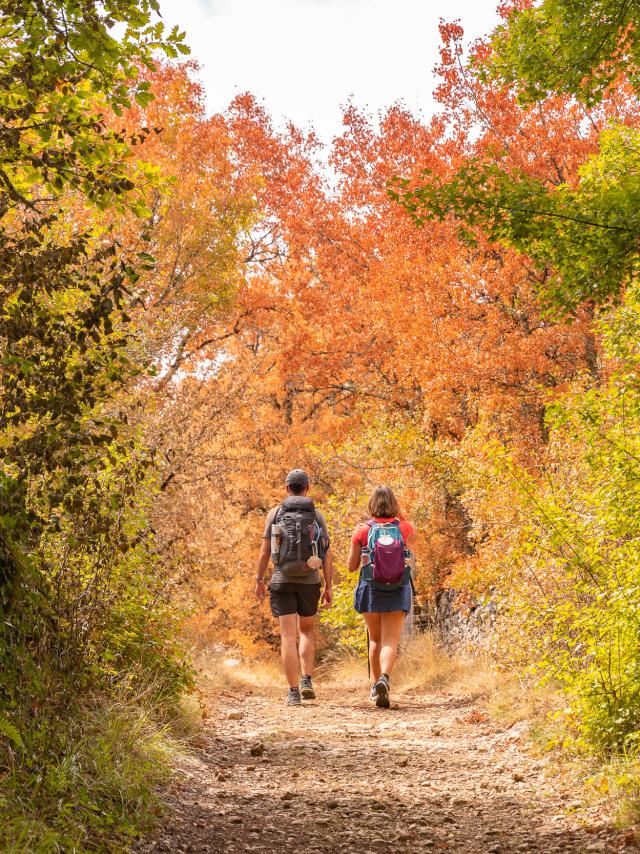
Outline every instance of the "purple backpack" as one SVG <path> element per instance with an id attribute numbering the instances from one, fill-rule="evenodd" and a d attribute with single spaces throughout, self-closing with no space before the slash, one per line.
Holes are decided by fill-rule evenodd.
<path id="1" fill-rule="evenodd" d="M 398 588 L 403 585 L 406 563 L 406 549 L 400 528 L 398 518 L 386 523 L 380 523 L 372 519 L 367 522 L 369 527 L 367 547 L 364 551 L 364 557 L 367 563 L 372 566 L 372 581 L 375 587 L 385 590 Z"/>

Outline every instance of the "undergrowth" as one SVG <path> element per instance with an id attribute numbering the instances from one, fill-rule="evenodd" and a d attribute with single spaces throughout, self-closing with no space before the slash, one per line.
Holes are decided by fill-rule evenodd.
<path id="1" fill-rule="evenodd" d="M 162 789 L 178 756 L 187 748 L 188 740 L 197 730 L 199 716 L 193 708 L 182 705 L 171 710 L 159 707 L 153 697 L 122 692 L 117 697 L 100 695 L 85 698 L 82 704 L 68 709 L 64 716 L 44 715 L 37 720 L 27 736 L 8 751 L 0 779 L 0 849 L 8 854 L 58 852 L 125 851 L 128 840 L 148 830 L 162 809 Z"/>

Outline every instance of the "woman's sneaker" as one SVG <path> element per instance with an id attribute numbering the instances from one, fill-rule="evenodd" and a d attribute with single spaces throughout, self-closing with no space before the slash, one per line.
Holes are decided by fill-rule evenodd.
<path id="1" fill-rule="evenodd" d="M 300 691 L 302 699 L 309 700 L 316 699 L 316 695 L 313 687 L 311 677 L 309 676 L 302 676 L 300 682 Z"/>
<path id="2" fill-rule="evenodd" d="M 300 691 L 297 687 L 295 688 L 289 688 L 288 694 L 286 700 L 286 706 L 301 706 L 301 696 Z"/>
<path id="3" fill-rule="evenodd" d="M 375 702 L 377 707 L 382 708 L 390 708 L 389 690 L 390 686 L 388 675 L 383 673 L 373 686 L 373 692 L 374 690 L 376 695 Z"/>

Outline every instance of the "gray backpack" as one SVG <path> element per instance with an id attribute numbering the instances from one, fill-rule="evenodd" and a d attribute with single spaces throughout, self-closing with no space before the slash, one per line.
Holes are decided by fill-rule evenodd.
<path id="1" fill-rule="evenodd" d="M 272 526 L 271 557 L 275 566 L 282 572 L 299 575 L 310 569 L 309 559 L 316 556 L 322 560 L 324 556 L 324 540 L 322 528 L 318 522 L 314 502 L 309 498 L 302 496 L 288 496 L 277 509 Z"/>

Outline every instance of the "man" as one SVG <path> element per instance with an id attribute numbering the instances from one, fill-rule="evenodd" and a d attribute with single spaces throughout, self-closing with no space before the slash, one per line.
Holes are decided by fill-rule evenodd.
<path id="1" fill-rule="evenodd" d="M 317 511 L 308 495 L 310 484 L 309 477 L 303 470 L 295 469 L 288 474 L 285 483 L 287 497 L 268 514 L 259 555 L 255 592 L 258 602 L 264 602 L 266 589 L 264 578 L 271 557 L 274 566 L 269 585 L 271 613 L 279 619 L 281 638 L 281 655 L 289 689 L 286 701 L 287 705 L 301 705 L 301 699 L 316 699 L 312 683 L 315 655 L 315 618 L 320 598 L 320 567 L 324 576 L 323 605 L 331 605 L 333 566 L 326 522 L 323 515 Z M 300 663 L 302 671 L 300 685 L 298 679 Z"/>

